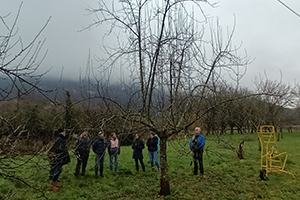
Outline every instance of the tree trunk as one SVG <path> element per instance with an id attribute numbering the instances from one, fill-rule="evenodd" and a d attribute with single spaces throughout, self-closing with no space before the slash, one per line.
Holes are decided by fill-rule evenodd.
<path id="1" fill-rule="evenodd" d="M 243 151 L 242 146 L 244 144 L 245 140 L 244 140 L 239 144 L 239 148 L 237 152 L 237 155 L 239 159 L 244 159 L 243 155 Z"/>
<path id="2" fill-rule="evenodd" d="M 170 195 L 170 188 L 168 172 L 167 159 L 167 138 L 165 134 L 164 134 L 161 139 L 160 150 L 161 174 L 160 191 L 160 195 L 165 195 L 163 196 Z"/>
<path id="3" fill-rule="evenodd" d="M 233 136 L 234 129 L 234 126 L 232 124 L 230 127 L 230 132 Z"/>

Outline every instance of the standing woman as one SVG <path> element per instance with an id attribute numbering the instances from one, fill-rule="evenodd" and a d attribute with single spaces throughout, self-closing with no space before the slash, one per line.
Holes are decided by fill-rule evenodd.
<path id="1" fill-rule="evenodd" d="M 81 164 L 82 166 L 82 170 L 81 174 L 82 176 L 85 175 L 86 168 L 90 150 L 90 139 L 88 135 L 88 131 L 86 129 L 80 136 L 77 141 L 75 149 L 75 154 L 77 157 L 77 163 L 75 172 L 75 176 L 78 177 L 80 172 Z"/>
<path id="2" fill-rule="evenodd" d="M 150 133 L 150 137 L 147 142 L 147 143 L 149 154 L 151 165 L 152 170 L 154 170 L 154 166 L 153 161 L 155 161 L 155 163 L 159 171 L 161 171 L 160 165 L 158 161 L 158 151 L 157 153 L 158 147 L 158 139 L 159 138 L 155 137 L 154 138 L 155 132 L 151 131 Z"/>
<path id="3" fill-rule="evenodd" d="M 142 167 L 143 171 L 145 171 L 145 167 L 143 161 L 143 152 L 142 152 L 144 148 L 144 143 L 141 139 L 140 141 L 140 137 L 137 133 L 135 136 L 135 141 L 134 139 L 132 147 L 133 151 L 133 159 L 135 160 L 136 170 L 137 171 L 139 171 L 138 159 L 139 160 Z"/>
<path id="4" fill-rule="evenodd" d="M 117 137 L 115 132 L 113 132 L 112 134 L 111 132 L 111 137 L 108 150 L 110 157 L 110 171 L 114 170 L 113 169 L 113 158 L 115 161 L 115 171 L 119 172 L 118 171 L 118 155 L 120 154 L 120 150 L 119 141 Z"/>

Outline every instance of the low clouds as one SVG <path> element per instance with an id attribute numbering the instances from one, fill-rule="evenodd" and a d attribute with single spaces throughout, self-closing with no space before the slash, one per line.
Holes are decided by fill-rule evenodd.
<path id="1" fill-rule="evenodd" d="M 214 18 L 219 17 L 220 24 L 224 27 L 232 27 L 235 15 L 236 19 L 236 29 L 234 37 L 234 44 L 238 45 L 242 42 L 242 47 L 246 49 L 249 56 L 256 59 L 248 66 L 248 70 L 242 82 L 246 86 L 251 84 L 255 77 L 266 72 L 269 79 L 279 79 L 282 73 L 284 82 L 294 83 L 300 73 L 299 45 L 300 35 L 300 18 L 291 12 L 275 0 L 225 0 L 219 2 L 218 7 L 214 8 L 205 7 L 206 14 Z M 93 22 L 94 17 L 88 14 L 86 10 L 88 6 L 97 7 L 97 1 L 66 0 L 62 1 L 55 0 L 51 1 L 29 0 L 25 0 L 23 5 L 18 23 L 19 30 L 19 34 L 25 42 L 33 38 L 51 15 L 52 19 L 40 38 L 41 40 L 47 38 L 44 48 L 50 50 L 43 64 L 43 68 L 47 69 L 53 67 L 49 75 L 54 76 L 58 76 L 64 66 L 64 75 L 76 79 L 80 76 L 80 71 L 84 71 L 88 60 L 89 50 L 92 55 L 102 55 L 99 46 L 104 30 L 100 27 L 96 27 L 81 32 L 77 32 L 82 28 L 87 26 Z M 0 3 L 0 13 L 2 16 L 11 12 L 11 16 L 15 16 L 21 1 L 19 0 L 2 0 Z M 300 1 L 285 0 L 284 2 L 300 14 Z"/>

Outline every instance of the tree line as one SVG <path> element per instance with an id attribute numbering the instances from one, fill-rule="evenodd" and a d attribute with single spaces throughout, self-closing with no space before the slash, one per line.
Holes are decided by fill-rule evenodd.
<path id="1" fill-rule="evenodd" d="M 0 137 L 18 137 L 26 140 L 34 138 L 43 141 L 45 145 L 54 138 L 54 132 L 60 127 L 64 127 L 69 130 L 71 135 L 81 133 L 84 129 L 89 128 L 96 132 L 100 130 L 109 132 L 113 131 L 127 136 L 149 131 L 134 121 L 130 123 L 120 115 L 119 110 L 112 104 L 109 108 L 104 105 L 102 100 L 97 98 L 91 99 L 85 98 L 85 100 L 75 99 L 70 91 L 62 91 L 64 94 L 64 99 L 56 100 L 56 104 L 50 102 L 37 96 L 33 95 L 23 98 L 5 101 L 0 102 L 1 115 L 0 124 Z M 286 106 L 293 106 L 298 97 L 295 92 L 293 94 L 294 89 L 287 85 L 268 80 L 264 86 L 265 88 L 258 87 L 256 91 L 252 91 L 246 88 L 235 88 L 229 84 L 223 84 L 215 87 L 214 92 L 208 91 L 202 96 L 205 100 L 201 107 L 204 109 L 210 108 L 197 123 L 201 124 L 207 134 L 240 133 L 242 134 L 248 132 L 254 133 L 260 125 L 268 124 L 274 126 L 279 133 L 299 124 L 299 109 Z M 190 112 L 185 115 L 192 117 L 194 112 Z M 122 144 L 131 144 L 131 141 L 126 141 Z M 112 89 L 116 92 L 116 86 Z M 181 131 L 185 134 L 189 132 Z M 276 95 L 270 95 L 276 93 Z"/>

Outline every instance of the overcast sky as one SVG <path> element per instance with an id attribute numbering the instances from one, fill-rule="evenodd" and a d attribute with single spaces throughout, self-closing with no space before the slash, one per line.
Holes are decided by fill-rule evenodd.
<path id="1" fill-rule="evenodd" d="M 236 19 L 236 25 L 234 39 L 234 43 L 238 45 L 242 42 L 243 46 L 247 51 L 249 56 L 254 60 L 249 66 L 246 74 L 242 81 L 243 85 L 250 86 L 255 76 L 264 75 L 265 71 L 268 75 L 268 78 L 275 80 L 280 79 L 282 71 L 282 77 L 284 82 L 289 83 L 299 82 L 300 68 L 300 18 L 286 8 L 276 0 L 220 0 L 218 6 L 214 9 L 205 7 L 206 14 L 208 14 L 212 17 L 219 17 L 220 24 L 224 27 L 232 27 L 234 20 L 234 14 Z M 17 25 L 19 29 L 18 35 L 22 36 L 24 43 L 33 38 L 36 33 L 40 30 L 49 17 L 52 17 L 50 22 L 40 39 L 46 38 L 46 42 L 44 46 L 44 51 L 48 49 L 49 51 L 47 56 L 43 63 L 43 68 L 48 68 L 53 67 L 49 75 L 58 75 L 64 66 L 64 75 L 78 79 L 80 71 L 84 71 L 88 60 L 89 48 L 91 52 L 91 57 L 96 54 L 99 55 L 101 52 L 99 48 L 102 32 L 101 27 L 97 27 L 81 32 L 77 32 L 93 22 L 94 17 L 89 15 L 85 9 L 89 6 L 94 7 L 98 4 L 96 0 L 25 0 L 23 4 L 20 16 Z M 0 15 L 3 16 L 11 12 L 11 14 L 8 19 L 13 19 L 17 12 L 19 6 L 22 1 L 18 0 L 0 0 Z M 281 0 L 287 5 L 300 14 L 300 0 Z"/>

